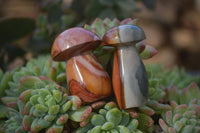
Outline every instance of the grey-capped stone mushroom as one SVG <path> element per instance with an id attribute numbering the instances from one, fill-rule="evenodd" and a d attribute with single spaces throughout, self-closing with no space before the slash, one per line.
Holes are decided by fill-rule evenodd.
<path id="1" fill-rule="evenodd" d="M 125 109 L 134 107 L 138 107 L 143 105 L 146 103 L 148 94 L 148 80 L 145 68 L 143 63 L 135 47 L 136 43 L 141 41 L 145 39 L 145 35 L 143 30 L 137 26 L 129 25 L 120 25 L 122 26 L 115 27 L 108 30 L 103 37 L 102 42 L 103 40 L 103 45 L 115 46 L 115 51 L 113 67 L 113 78 L 112 76 L 114 92 L 118 103 L 120 107 L 120 108 Z"/>

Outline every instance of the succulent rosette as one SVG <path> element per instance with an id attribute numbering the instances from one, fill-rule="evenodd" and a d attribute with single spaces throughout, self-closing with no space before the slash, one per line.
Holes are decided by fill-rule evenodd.
<path id="1" fill-rule="evenodd" d="M 12 73 L 10 72 L 3 73 L 3 72 L 0 68 L 0 98 L 5 95 L 5 90 L 9 87 L 8 82 L 11 81 L 12 81 Z"/>
<path id="2" fill-rule="evenodd" d="M 31 78 L 32 83 L 28 82 L 21 84 L 20 83 L 21 87 L 26 88 L 27 86 L 27 89 L 21 93 L 17 101 L 19 112 L 11 108 L 7 111 L 12 114 L 13 111 L 15 117 L 11 116 L 9 120 L 6 121 L 6 128 L 7 126 L 6 132 L 12 131 L 16 132 L 20 129 L 24 131 L 35 133 L 42 131 L 50 132 L 54 132 L 58 133 L 64 131 L 64 124 L 67 123 L 68 119 L 72 119 L 76 122 L 80 122 L 88 117 L 92 110 L 90 106 L 85 106 L 81 107 L 81 101 L 79 97 L 75 96 L 69 96 L 65 88 L 62 87 L 52 80 L 47 77 L 42 76 L 38 77 L 32 76 L 22 77 L 21 80 L 25 80 L 27 78 Z M 18 122 L 13 121 L 13 118 L 17 118 L 20 120 Z M 33 84 L 33 78 L 35 82 Z M 14 126 L 9 126 L 13 124 Z"/>
<path id="3" fill-rule="evenodd" d="M 142 107 L 139 108 L 140 111 L 144 113 L 146 113 L 150 115 L 157 114 L 161 114 L 162 112 L 167 110 L 170 109 L 169 105 L 165 104 L 162 103 L 163 99 L 164 98 L 166 94 L 164 90 L 164 88 L 163 90 L 161 86 L 162 84 L 162 79 L 161 79 L 157 77 L 157 73 L 153 73 L 155 72 L 152 70 L 150 65 L 146 65 L 146 69 L 148 77 L 149 87 L 149 91 L 148 100 L 146 106 Z"/>
<path id="4" fill-rule="evenodd" d="M 0 68 L 0 97 L 4 96 L 5 94 L 4 90 L 5 92 L 5 90 L 8 86 L 8 83 L 11 79 L 12 81 L 12 76 L 10 72 L 3 73 L 3 72 Z M 3 126 L 5 123 L 7 108 L 6 106 L 0 103 L 0 113 L 1 111 L 0 116 L 0 133 L 3 132 L 4 128 Z"/>
<path id="5" fill-rule="evenodd" d="M 7 108 L 6 115 L 6 117 L 9 119 L 5 121 L 4 125 L 2 125 L 2 129 L 0 131 L 2 131 L 4 133 L 25 133 L 27 132 L 23 129 L 22 125 L 23 115 L 22 113 L 23 109 L 20 103 L 18 103 L 19 107 L 19 111 L 12 108 Z"/>
<path id="6" fill-rule="evenodd" d="M 174 101 L 171 102 L 171 106 L 172 110 L 170 110 L 163 114 L 162 119 L 159 120 L 159 123 L 161 127 L 165 133 L 199 133 L 200 131 L 200 101 L 197 99 L 195 99 L 188 104 L 190 105 L 183 104 L 179 105 Z"/>
<path id="7" fill-rule="evenodd" d="M 200 132 L 200 92 L 199 88 L 196 83 L 193 82 L 187 87 L 180 90 L 173 86 L 170 88 L 166 88 L 167 99 L 169 99 L 171 106 L 171 110 L 167 111 L 166 112 L 162 114 L 162 119 L 159 120 L 159 123 L 164 132 L 181 133 L 196 133 Z"/>
<path id="8" fill-rule="evenodd" d="M 17 68 L 10 72 L 6 72 L 5 74 L 2 74 L 2 79 L 0 83 L 0 95 L 2 103 L 8 106 L 8 107 L 17 108 L 17 99 L 22 92 L 28 89 L 32 89 L 33 85 L 33 84 L 39 80 L 36 77 L 42 76 L 45 76 L 59 84 L 63 86 L 67 87 L 66 77 L 65 70 L 65 64 L 52 61 L 52 59 L 47 56 L 41 56 L 35 59 L 31 59 L 26 65 L 27 66 Z M 31 77 L 33 76 L 37 76 L 35 77 Z"/>
<path id="9" fill-rule="evenodd" d="M 50 56 L 40 56 L 40 57 L 33 59 L 30 60 L 26 65 L 26 66 L 18 68 L 19 69 L 14 70 L 13 75 L 13 80 L 15 83 L 19 83 L 19 79 L 22 77 L 27 76 L 44 76 L 48 77 L 58 83 L 66 82 L 65 69 L 65 63 L 61 62 L 56 62 L 51 59 Z"/>
<path id="10" fill-rule="evenodd" d="M 156 65 L 152 65 L 148 64 L 146 66 L 145 65 L 148 76 L 149 86 L 149 98 L 147 104 L 144 106 L 139 108 L 139 111 L 150 115 L 151 116 L 155 114 L 159 115 L 171 109 L 171 107 L 167 104 L 165 102 L 174 100 L 179 104 L 186 104 L 188 103 L 195 98 L 199 98 L 200 96 L 198 90 L 200 89 L 197 89 L 198 87 L 196 83 L 192 83 L 181 91 L 182 89 L 173 86 L 173 83 L 179 87 L 183 86 L 185 84 L 189 84 L 190 81 L 195 81 L 198 83 L 200 80 L 198 77 L 194 77 L 187 75 L 183 69 L 178 71 L 178 70 L 179 69 L 175 68 L 171 71 L 164 70 L 160 64 Z M 175 75 L 169 78 L 168 79 L 167 73 L 169 73 L 169 75 Z M 174 82 L 175 79 L 179 80 L 179 82 Z M 182 79 L 184 83 L 183 84 L 180 80 Z M 186 94 L 189 94 L 191 95 L 187 95 L 186 99 Z M 191 99 L 189 100 L 185 100 L 187 99 Z M 169 86 L 170 88 L 167 87 Z"/>
<path id="11" fill-rule="evenodd" d="M 137 119 L 133 118 L 127 111 L 118 109 L 117 105 L 113 102 L 110 102 L 106 104 L 105 105 L 104 107 L 99 109 L 97 113 L 94 113 L 94 112 L 86 119 L 87 120 L 82 122 L 82 127 L 79 128 L 74 132 L 79 133 L 96 133 L 107 132 L 111 132 L 115 133 L 122 132 L 132 133 L 132 132 L 136 133 L 140 133 L 143 132 L 138 129 L 138 125 L 139 123 Z"/>
<path id="12" fill-rule="evenodd" d="M 188 85 L 188 86 L 181 89 L 179 89 L 175 86 L 169 87 L 171 88 L 167 88 L 165 89 L 166 95 L 166 99 L 168 99 L 170 101 L 174 101 L 178 104 L 185 104 L 189 105 L 192 100 L 196 99 L 200 99 L 200 89 L 196 83 L 194 82 L 193 82 Z"/>
<path id="13" fill-rule="evenodd" d="M 18 86 L 17 86 L 20 82 L 20 80 L 18 80 L 22 77 L 29 76 L 44 76 L 48 77 L 58 83 L 66 87 L 66 82 L 65 67 L 65 63 L 55 62 L 48 56 L 39 56 L 41 57 L 31 59 L 24 67 L 19 67 L 15 69 L 10 72 L 3 73 L 1 70 L 0 75 L 0 77 L 2 77 L 0 84 L 0 97 L 2 97 L 5 95 L 9 96 L 10 95 L 15 95 L 13 94 L 22 89 L 18 89 Z"/>
<path id="14" fill-rule="evenodd" d="M 184 68 L 181 68 L 175 67 L 170 70 L 164 69 L 164 67 L 160 64 L 153 65 L 151 64 L 147 64 L 145 68 L 151 70 L 151 72 L 156 78 L 160 80 L 160 87 L 164 89 L 165 88 L 169 88 L 173 86 L 176 86 L 177 89 L 182 89 L 187 86 L 192 82 L 194 82 L 200 85 L 200 78 L 199 76 L 191 75 L 187 73 L 186 72 Z"/>

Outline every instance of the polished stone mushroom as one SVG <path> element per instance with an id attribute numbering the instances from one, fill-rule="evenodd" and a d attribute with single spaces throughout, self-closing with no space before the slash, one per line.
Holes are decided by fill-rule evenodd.
<path id="1" fill-rule="evenodd" d="M 92 51 L 98 47 L 101 43 L 101 41 L 97 35 L 88 30 L 81 28 L 75 27 L 77 28 L 71 28 L 63 32 L 56 38 L 52 47 L 51 55 L 52 55 L 53 60 L 58 61 L 66 61 L 66 71 L 68 86 L 70 91 L 72 95 L 76 95 L 80 97 L 84 102 L 88 103 L 93 102 L 98 100 L 109 96 L 112 92 L 111 84 L 109 76 L 102 66 L 97 60 L 93 54 Z"/>
<path id="2" fill-rule="evenodd" d="M 115 27 L 108 30 L 103 37 L 102 42 L 103 40 L 103 45 L 115 46 L 114 62 L 113 65 L 113 76 L 112 76 L 114 92 L 118 103 L 121 109 L 125 109 L 134 107 L 138 107 L 144 105 L 147 100 L 148 92 L 148 81 L 146 72 L 145 68 L 135 47 L 136 43 L 141 41 L 145 39 L 145 35 L 142 29 L 136 26 L 130 25 L 120 25 L 122 26 Z"/>

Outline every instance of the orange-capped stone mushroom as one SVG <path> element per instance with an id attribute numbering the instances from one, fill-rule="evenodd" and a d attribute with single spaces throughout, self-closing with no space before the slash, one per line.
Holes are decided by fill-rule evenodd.
<path id="1" fill-rule="evenodd" d="M 53 60 L 58 61 L 66 61 L 66 71 L 68 86 L 72 95 L 76 95 L 80 97 L 84 102 L 88 103 L 93 102 L 106 97 L 110 96 L 112 92 L 110 79 L 109 76 L 102 66 L 97 60 L 93 54 L 92 51 L 96 48 L 101 44 L 101 41 L 97 35 L 88 30 L 81 28 L 75 27 L 77 28 L 71 28 L 61 33 L 56 39 L 53 44 L 51 53 Z"/>

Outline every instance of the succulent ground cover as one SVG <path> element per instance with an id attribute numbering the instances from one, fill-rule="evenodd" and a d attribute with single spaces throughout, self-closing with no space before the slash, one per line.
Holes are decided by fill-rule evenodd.
<path id="1" fill-rule="evenodd" d="M 126 132 L 133 132 L 140 133 L 142 132 L 138 129 L 138 124 L 139 124 L 138 120 L 131 116 L 131 113 L 129 113 L 124 110 L 122 110 L 118 109 L 116 103 L 112 102 L 108 102 L 110 103 L 105 104 L 103 108 L 99 109 L 97 113 L 92 113 L 88 119 L 88 123 L 82 127 L 78 128 L 75 132 L 79 133 L 83 133 L 85 132 L 89 133 L 104 132 Z"/>
<path id="2" fill-rule="evenodd" d="M 71 96 L 67 88 L 67 85 L 65 71 L 65 63 L 55 62 L 48 56 L 41 56 L 31 60 L 24 66 L 8 72 L 3 73 L 0 69 L 0 96 L 1 100 L 0 105 L 0 132 L 10 133 L 47 132 L 47 133 L 56 132 L 99 133 L 97 132 L 136 133 L 144 132 L 151 133 L 158 130 L 161 132 L 169 132 L 180 133 L 178 132 L 196 133 L 200 131 L 200 100 L 200 92 L 199 88 L 200 82 L 200 77 L 189 76 L 183 69 L 174 68 L 173 70 L 166 70 L 160 65 L 145 65 L 148 76 L 149 86 L 149 97 L 145 106 L 127 110 L 120 110 L 117 105 L 114 96 L 107 98 L 92 104 L 85 104 L 76 96 Z M 97 33 L 101 37 L 111 27 L 124 24 L 129 24 L 138 25 L 138 21 L 135 19 L 127 19 L 120 22 L 119 20 L 115 19 L 112 21 L 109 19 L 102 20 L 97 18 L 91 25 L 85 25 L 85 28 Z M 94 53 L 103 65 L 110 75 L 111 74 L 112 66 L 113 48 L 103 47 L 101 46 L 95 50 Z M 136 47 L 142 59 L 147 59 L 155 55 L 157 51 L 152 47 L 143 42 L 136 44 Z"/>
<path id="3" fill-rule="evenodd" d="M 181 89 L 183 90 L 179 90 L 174 86 L 173 86 L 170 88 L 166 88 L 166 96 L 168 100 L 169 98 L 171 110 L 167 111 L 162 114 L 162 118 L 159 121 L 159 123 L 162 128 L 165 132 L 185 132 L 183 133 L 189 132 L 196 133 L 200 132 L 200 120 L 199 122 L 200 114 L 200 92 L 199 88 L 196 83 L 192 82 L 188 87 Z"/>

